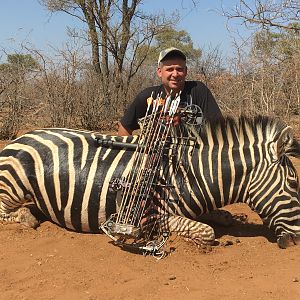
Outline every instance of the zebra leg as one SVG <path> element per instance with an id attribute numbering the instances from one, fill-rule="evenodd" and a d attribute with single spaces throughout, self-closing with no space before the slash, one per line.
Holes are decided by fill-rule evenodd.
<path id="1" fill-rule="evenodd" d="M 11 201 L 5 200 L 1 199 L 3 200 L 0 200 L 0 221 L 17 223 L 21 223 L 21 224 L 31 228 L 35 228 L 39 225 L 39 221 L 33 216 L 29 208 L 21 206 L 22 205 L 20 202 L 17 208 L 15 201 L 12 206 Z M 24 202 L 26 203 L 28 200 L 27 198 Z"/>
<path id="2" fill-rule="evenodd" d="M 183 217 L 174 215 L 171 215 L 163 217 L 165 216 L 160 217 L 159 222 L 160 229 L 168 231 L 184 237 L 195 242 L 198 246 L 203 247 L 210 246 L 208 245 L 213 245 L 215 240 L 215 236 L 214 231 L 212 227 L 206 224 Z"/>

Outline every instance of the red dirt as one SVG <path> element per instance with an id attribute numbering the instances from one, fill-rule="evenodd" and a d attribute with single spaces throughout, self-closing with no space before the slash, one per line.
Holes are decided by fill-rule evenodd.
<path id="1" fill-rule="evenodd" d="M 158 261 L 151 257 L 147 257 L 123 251 L 110 243 L 110 239 L 104 235 L 82 234 L 68 231 L 47 221 L 36 230 L 25 228 L 17 224 L 0 224 L 0 299 L 87 299 L 91 300 L 100 299 L 220 299 L 300 299 L 300 245 L 283 250 L 278 248 L 272 232 L 262 225 L 258 215 L 254 213 L 244 204 L 236 204 L 225 208 L 236 216 L 247 214 L 247 221 L 236 221 L 232 227 L 227 228 L 215 227 L 217 238 L 219 245 L 213 247 L 211 251 L 205 252 L 194 245 L 178 238 L 171 238 L 166 246 L 176 250 L 164 259 Z M 299 173 L 300 169 L 300 161 L 296 160 L 296 165 Z"/>

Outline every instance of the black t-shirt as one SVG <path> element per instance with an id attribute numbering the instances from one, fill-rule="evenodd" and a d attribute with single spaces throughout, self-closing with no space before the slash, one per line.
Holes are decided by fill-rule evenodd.
<path id="1" fill-rule="evenodd" d="M 201 108 L 204 118 L 209 119 L 217 119 L 223 116 L 212 94 L 205 84 L 201 82 L 197 81 L 186 81 L 184 88 L 180 95 L 180 105 L 191 104 L 196 104 Z M 146 88 L 138 94 L 126 111 L 120 122 L 126 129 L 135 130 L 139 128 L 138 121 L 141 118 L 145 116 L 147 109 L 147 98 L 151 96 L 151 93 L 154 99 L 161 95 L 164 99 L 166 95 L 163 85 Z"/>

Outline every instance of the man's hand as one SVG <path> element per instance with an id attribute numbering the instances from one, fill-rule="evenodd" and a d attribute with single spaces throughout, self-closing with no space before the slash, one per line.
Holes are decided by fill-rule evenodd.
<path id="1" fill-rule="evenodd" d="M 133 131 L 129 129 L 127 129 L 119 122 L 118 124 L 119 126 L 117 135 L 120 136 L 127 136 L 132 135 L 132 133 Z"/>

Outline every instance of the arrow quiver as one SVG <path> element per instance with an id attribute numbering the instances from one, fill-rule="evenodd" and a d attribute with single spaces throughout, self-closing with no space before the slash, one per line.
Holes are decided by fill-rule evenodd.
<path id="1" fill-rule="evenodd" d="M 192 106 L 178 110 L 180 99 L 179 93 L 173 100 L 170 96 L 163 100 L 159 95 L 155 100 L 151 97 L 147 99 L 147 109 L 145 117 L 139 120 L 141 131 L 138 142 L 134 147 L 130 147 L 135 149 L 133 157 L 133 166 L 126 178 L 122 180 L 121 188 L 122 192 L 122 196 L 119 208 L 118 213 L 111 215 L 109 219 L 99 227 L 120 246 L 125 248 L 128 247 L 138 248 L 147 254 L 151 254 L 159 258 L 163 257 L 165 252 L 160 250 L 165 243 L 168 237 L 168 233 L 164 232 L 157 236 L 153 240 L 153 229 L 155 226 L 155 220 L 151 226 L 144 226 L 151 218 L 147 218 L 147 213 L 151 212 L 151 208 L 155 195 L 155 190 L 159 183 L 159 179 L 162 169 L 164 156 L 169 156 L 179 144 L 184 143 L 183 148 L 195 143 L 195 137 L 191 136 L 190 126 L 195 127 L 196 118 L 200 117 Z M 186 126 L 175 126 L 182 120 Z M 108 142 L 98 140 L 97 142 L 103 146 Z M 172 140 L 175 136 L 176 144 L 174 148 L 172 145 Z M 126 147 L 125 143 L 118 143 L 118 147 L 122 146 Z M 168 183 L 163 186 L 167 187 Z"/>

